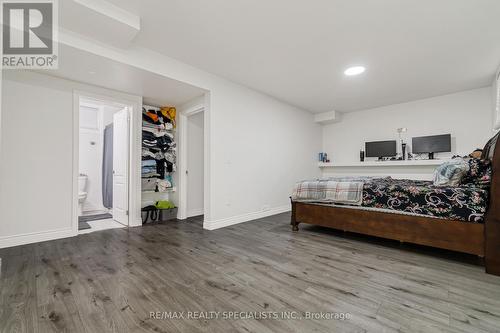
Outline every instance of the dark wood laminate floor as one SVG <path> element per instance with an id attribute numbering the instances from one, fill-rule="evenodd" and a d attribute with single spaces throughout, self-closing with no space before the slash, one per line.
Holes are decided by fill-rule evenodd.
<path id="1" fill-rule="evenodd" d="M 341 233 L 315 226 L 302 226 L 298 233 L 290 232 L 289 213 L 274 216 L 214 231 L 203 231 L 199 219 L 133 228 L 102 231 L 72 238 L 0 250 L 1 266 L 0 289 L 0 332 L 298 332 L 390 332 L 394 331 L 451 332 L 500 332 L 500 278 L 485 274 L 472 257 L 454 255 L 449 252 L 409 246 L 400 247 L 397 243 Z M 223 320 L 151 319 L 151 311 L 228 311 L 269 312 L 297 311 L 350 313 L 351 319 L 342 321 L 324 319 L 310 320 Z"/>

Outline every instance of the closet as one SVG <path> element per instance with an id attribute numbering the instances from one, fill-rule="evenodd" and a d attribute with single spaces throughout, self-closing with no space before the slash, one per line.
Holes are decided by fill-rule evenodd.
<path id="1" fill-rule="evenodd" d="M 171 200 L 172 193 L 176 190 L 175 185 L 175 178 L 177 155 L 177 148 L 175 132 L 176 130 L 176 108 L 171 106 L 164 106 L 160 107 L 148 105 L 143 105 L 142 114 L 142 145 L 141 180 L 143 219 L 143 223 L 153 220 L 165 220 L 176 216 L 176 210 Z"/>

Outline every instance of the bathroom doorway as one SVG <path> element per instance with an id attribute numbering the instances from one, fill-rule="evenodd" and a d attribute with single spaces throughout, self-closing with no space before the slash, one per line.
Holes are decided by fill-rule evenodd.
<path id="1" fill-rule="evenodd" d="M 77 213 L 78 219 L 78 233 L 84 233 L 113 228 L 122 228 L 129 225 L 128 217 L 129 213 L 129 199 L 130 129 L 130 114 L 133 107 L 116 101 L 81 95 L 78 98 L 78 205 Z"/>

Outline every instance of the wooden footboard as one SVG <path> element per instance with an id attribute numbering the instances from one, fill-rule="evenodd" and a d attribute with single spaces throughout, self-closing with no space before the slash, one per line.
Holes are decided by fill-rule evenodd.
<path id="1" fill-rule="evenodd" d="M 485 256 L 484 231 L 484 224 L 457 221 L 388 213 L 357 209 L 336 207 L 297 202 L 292 202 L 292 219 L 291 223 L 294 230 L 298 230 L 298 223 L 305 223 L 329 227 L 340 230 L 352 232 L 405 242 L 429 246 L 462 252 L 481 256 Z"/>

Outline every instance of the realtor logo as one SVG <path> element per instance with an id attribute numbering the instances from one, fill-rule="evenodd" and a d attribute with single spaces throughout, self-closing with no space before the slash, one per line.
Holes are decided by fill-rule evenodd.
<path id="1" fill-rule="evenodd" d="M 57 33 L 57 0 L 33 0 L 29 1 L 11 0 L 2 0 L 3 39 L 2 43 L 3 51 L 3 57 L 2 62 L 3 68 L 26 69 L 57 69 L 58 62 L 57 50 L 58 52 Z"/>

